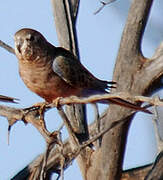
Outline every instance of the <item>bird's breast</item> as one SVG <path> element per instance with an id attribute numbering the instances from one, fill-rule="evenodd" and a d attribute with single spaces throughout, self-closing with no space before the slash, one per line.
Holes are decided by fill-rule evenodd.
<path id="1" fill-rule="evenodd" d="M 73 95 L 78 95 L 80 90 L 73 87 L 68 84 L 63 80 L 56 74 L 53 71 L 51 66 L 47 64 L 43 65 L 39 65 L 32 63 L 27 64 L 23 62 L 19 62 L 19 72 L 21 77 L 25 84 L 29 89 L 43 98 L 47 101 L 51 102 L 58 97 L 67 97 Z"/>

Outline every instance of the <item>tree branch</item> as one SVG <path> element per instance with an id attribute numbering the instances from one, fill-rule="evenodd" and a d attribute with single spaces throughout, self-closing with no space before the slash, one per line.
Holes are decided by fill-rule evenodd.
<path id="1" fill-rule="evenodd" d="M 78 12 L 79 4 L 79 0 L 59 0 L 61 1 L 55 0 L 51 0 L 52 4 L 55 23 L 58 37 L 61 46 L 69 50 L 80 59 L 79 56 L 79 52 L 77 39 L 76 28 L 76 21 Z M 86 107 L 82 105 L 74 105 L 76 104 L 69 106 L 66 107 L 66 113 L 70 120 L 71 118 L 71 124 L 75 131 L 75 133 L 80 143 L 88 139 L 89 139 L 89 135 L 88 131 L 86 115 Z M 83 152 L 77 159 L 83 175 L 84 178 L 85 176 L 85 170 L 86 168 L 85 159 L 87 159 L 86 152 Z"/>
<path id="2" fill-rule="evenodd" d="M 51 134 L 45 133 L 45 132 L 40 123 L 40 120 L 38 111 L 31 111 L 27 113 L 25 113 L 27 110 L 13 108 L 2 106 L 0 106 L 0 115 L 5 117 L 9 120 L 9 125 L 11 126 L 18 121 L 22 119 L 25 123 L 32 123 L 39 131 L 43 136 L 47 142 L 51 142 Z M 93 137 L 85 143 L 79 146 L 80 145 L 76 146 L 73 150 L 71 147 L 67 140 L 63 147 L 64 156 L 66 161 L 63 168 L 67 168 L 74 158 L 76 158 L 83 148 L 84 148 L 92 142 L 96 141 L 99 137 L 108 131 L 109 131 L 122 123 L 123 123 L 129 119 L 125 118 L 112 123 L 108 128 L 106 128 L 99 133 L 97 135 L 97 131 L 95 127 L 96 126 L 96 122 L 93 123 L 90 128 L 90 132 Z M 14 179 L 22 177 L 39 177 L 40 169 L 43 160 L 44 154 L 40 159 L 40 156 L 35 160 L 27 167 L 25 168 L 12 179 Z M 55 172 L 59 173 L 60 171 L 60 165 L 61 155 L 59 150 L 55 145 L 52 151 L 51 151 L 49 157 L 48 155 L 47 167 L 46 165 L 47 177 L 50 172 Z M 101 95 L 101 99 L 118 98 L 122 98 L 121 95 L 127 99 L 132 98 L 144 102 L 144 100 L 152 104 L 157 105 L 162 105 L 163 107 L 163 102 L 158 99 L 154 98 L 149 98 L 141 96 L 132 96 L 128 94 L 122 93 L 115 93 L 117 94 Z M 81 99 L 77 97 L 74 97 L 64 98 L 60 100 L 60 104 L 63 105 L 67 103 L 69 104 L 74 103 L 86 103 L 90 102 L 91 103 L 95 101 L 99 100 L 100 96 L 92 96 L 92 97 Z M 47 108 L 54 106 L 56 104 L 49 104 L 51 105 L 47 105 Z M 88 148 L 88 152 L 92 154 L 94 153 Z M 99 121 L 102 123 L 104 121 L 103 120 Z M 130 116 L 134 113 L 132 113 L 128 115 Z M 105 119 L 105 116 L 101 117 Z M 102 127 L 102 124 L 100 126 Z"/>
<path id="3" fill-rule="evenodd" d="M 147 84 L 144 79 L 142 75 L 140 79 L 139 73 L 143 72 L 148 62 L 143 56 L 141 52 L 141 42 L 145 26 L 149 15 L 150 9 L 152 5 L 152 0 L 133 0 L 130 8 L 128 17 L 123 33 L 118 54 L 114 71 L 113 79 L 118 85 L 114 91 L 122 91 L 129 92 L 133 95 L 134 94 L 140 95 L 144 94 L 146 89 L 148 88 L 152 81 L 152 80 L 156 78 L 150 75 L 151 81 Z M 91 176 L 87 179 L 94 179 L 95 177 L 99 177 L 102 179 L 120 179 L 122 167 L 125 148 L 126 142 L 129 126 L 131 121 L 126 121 L 130 123 L 125 123 L 120 126 L 115 128 L 107 133 L 103 136 L 101 152 L 99 156 L 100 161 L 98 161 L 98 169 L 92 166 L 89 170 L 88 174 Z M 124 118 L 128 118 L 128 114 L 130 111 L 123 108 L 111 105 L 107 113 L 105 125 L 106 127 L 118 119 Z M 139 77 L 139 81 L 136 80 L 138 75 Z M 95 161 L 91 163 L 96 165 Z M 131 115 L 130 118 L 134 118 Z"/>
<path id="4" fill-rule="evenodd" d="M 108 104 L 109 104 L 109 100 L 115 99 L 119 99 L 123 100 L 128 101 L 128 100 L 132 102 L 145 102 L 155 106 L 163 106 L 163 101 L 158 98 L 158 96 L 154 97 L 138 96 L 129 94 L 131 93 L 122 92 L 119 92 L 115 93 L 100 95 L 94 95 L 87 98 L 82 98 L 75 96 L 65 97 L 67 98 L 61 98 L 58 103 L 60 104 L 58 105 L 79 104 L 84 104 L 93 103 L 97 102 L 97 103 L 104 100 L 108 100 Z M 56 107 L 56 105 L 55 101 L 51 104 L 47 105 L 47 107 Z"/>
<path id="5" fill-rule="evenodd" d="M 123 171 L 122 175 L 121 180 L 144 180 L 144 178 L 147 174 L 150 169 L 151 171 L 152 165 L 153 164 L 150 164 L 148 165 L 136 168 L 131 169 L 129 170 Z"/>
<path id="6" fill-rule="evenodd" d="M 162 167 L 163 161 L 163 151 L 161 152 L 160 153 L 157 157 L 155 163 L 154 163 L 152 168 L 149 172 L 145 178 L 145 180 L 152 180 L 156 179 L 157 180 L 161 180 L 163 177 L 163 165 Z"/>
<path id="7" fill-rule="evenodd" d="M 67 98 L 62 98 L 59 100 L 59 104 L 61 106 L 69 104 L 85 104 L 92 103 L 104 100 L 115 99 L 128 100 L 138 102 L 144 102 L 148 103 L 153 106 L 163 106 L 163 100 L 158 98 L 157 96 L 155 97 L 136 96 L 132 95 L 128 93 L 123 92 L 119 92 L 117 93 L 107 94 L 101 95 L 97 95 L 91 96 L 87 98 L 80 98 L 75 96 L 65 97 Z M 24 119 L 22 120 L 26 123 L 31 123 L 31 120 L 27 120 L 29 115 L 29 119 L 35 119 L 35 118 L 40 115 L 38 113 L 39 107 L 31 107 L 24 109 L 15 108 L 6 106 L 0 105 L 0 116 L 2 116 L 6 117 L 9 121 L 9 125 L 12 125 L 18 120 Z M 59 106 L 54 102 L 45 106 L 47 109 Z M 30 109 L 34 108 L 33 109 L 33 110 Z"/>
<path id="8" fill-rule="evenodd" d="M 105 6 L 110 4 L 114 2 L 115 1 L 117 0 L 109 0 L 108 2 L 100 1 L 101 5 L 102 4 L 100 8 L 96 11 L 94 13 L 95 15 L 101 11 Z"/>
<path id="9" fill-rule="evenodd" d="M 4 48 L 5 49 L 9 52 L 13 54 L 15 54 L 15 50 L 11 47 L 2 41 L 0 39 L 0 47 Z"/>
<path id="10" fill-rule="evenodd" d="M 83 148 L 84 148 L 98 139 L 98 138 L 111 129 L 115 127 L 124 121 L 126 121 L 126 119 L 122 119 L 118 121 L 113 123 L 110 127 L 107 128 L 102 130 L 98 135 L 95 129 L 96 125 L 95 121 L 90 127 L 90 131 L 92 138 L 81 145 L 72 150 L 70 143 L 72 143 L 68 140 L 67 139 L 63 145 L 63 155 L 65 159 L 64 169 L 66 169 L 79 154 Z M 42 162 L 45 155 L 43 154 L 39 156 L 26 167 L 16 175 L 12 180 L 33 178 L 37 179 L 39 178 L 40 168 L 42 166 Z M 46 166 L 47 176 L 50 174 L 55 173 L 60 174 L 61 169 L 60 164 L 61 156 L 59 148 L 55 146 L 51 151 L 48 157 L 48 158 Z M 90 151 L 89 151 L 91 155 L 94 152 L 89 148 Z M 88 160 L 89 160 L 88 158 L 87 163 L 89 163 Z"/>

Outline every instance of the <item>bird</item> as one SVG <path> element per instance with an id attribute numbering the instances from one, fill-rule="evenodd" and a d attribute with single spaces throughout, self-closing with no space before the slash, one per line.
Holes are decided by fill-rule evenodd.
<path id="1" fill-rule="evenodd" d="M 54 101 L 57 97 L 67 97 L 71 96 L 88 97 L 92 95 L 109 93 L 108 89 L 109 90 L 117 82 L 101 80 L 97 78 L 89 71 L 83 66 L 76 56 L 69 51 L 61 47 L 56 47 L 47 41 L 43 35 L 39 32 L 33 29 L 27 28 L 23 28 L 16 32 L 14 36 L 15 46 L 15 54 L 18 59 L 19 67 L 19 73 L 26 86 L 32 91 L 50 103 Z M 113 103 L 136 110 L 148 112 L 146 109 L 124 100 L 115 98 L 110 101 Z"/>
<path id="2" fill-rule="evenodd" d="M 0 95 L 0 101 L 4 102 L 13 103 L 17 103 L 15 102 L 19 99 L 11 97 L 2 95 Z"/>
<path id="3" fill-rule="evenodd" d="M 19 72 L 22 79 L 26 85 L 29 89 L 43 98 L 48 102 L 51 102 L 55 99 L 59 97 L 67 97 L 73 95 L 83 97 L 88 96 L 93 94 L 106 93 L 105 89 L 111 88 L 114 82 L 110 82 L 104 81 L 98 79 L 89 72 L 71 52 L 61 47 L 56 47 L 51 44 L 44 38 L 42 34 L 37 31 L 32 29 L 24 28 L 15 33 L 14 39 L 15 41 L 15 53 L 19 61 Z"/>
<path id="4" fill-rule="evenodd" d="M 45 37 L 39 32 L 33 29 L 27 28 L 23 28 L 16 32 L 14 36 L 15 46 L 15 53 L 18 60 L 19 68 L 19 73 L 26 86 L 33 92 L 43 98 L 46 102 L 51 103 L 56 99 L 60 97 L 64 98 L 65 97 L 73 96 L 84 97 L 88 97 L 92 95 L 109 93 L 110 88 L 114 87 L 117 82 L 101 80 L 97 78 L 88 70 L 81 63 L 76 56 L 69 51 L 61 47 L 56 47 L 47 41 Z M 107 100 L 109 102 L 140 111 L 143 111 L 149 113 L 146 109 L 124 100 L 116 98 Z"/>

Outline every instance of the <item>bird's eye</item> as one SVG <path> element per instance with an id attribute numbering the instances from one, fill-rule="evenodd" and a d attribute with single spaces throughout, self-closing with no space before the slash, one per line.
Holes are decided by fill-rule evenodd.
<path id="1" fill-rule="evenodd" d="M 26 36 L 26 40 L 29 41 L 34 41 L 35 39 L 35 37 L 33 35 L 29 34 Z"/>
<path id="2" fill-rule="evenodd" d="M 30 41 L 34 41 L 34 36 L 31 35 L 29 39 Z"/>

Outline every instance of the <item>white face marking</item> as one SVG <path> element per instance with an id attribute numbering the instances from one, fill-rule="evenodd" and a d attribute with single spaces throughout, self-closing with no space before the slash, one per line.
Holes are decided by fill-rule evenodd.
<path id="1" fill-rule="evenodd" d="M 15 47 L 15 52 L 16 54 L 20 54 L 20 42 L 19 44 L 20 40 L 20 37 L 14 37 Z"/>
<path id="2" fill-rule="evenodd" d="M 27 29 L 23 29 L 15 33 L 14 39 L 15 41 L 15 53 L 17 57 L 19 60 L 28 61 L 42 61 L 41 58 L 43 58 L 46 56 L 47 56 L 48 47 L 47 46 L 49 45 L 46 40 L 40 33 L 33 30 Z"/>
<path id="3" fill-rule="evenodd" d="M 20 58 L 26 59 L 28 60 L 33 54 L 33 48 L 31 48 L 31 44 L 30 37 L 31 39 L 31 34 L 27 34 L 25 37 L 17 36 L 13 39 L 15 39 L 15 52 L 19 59 Z"/>

